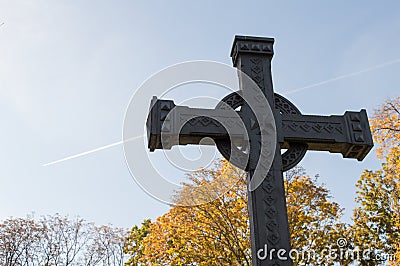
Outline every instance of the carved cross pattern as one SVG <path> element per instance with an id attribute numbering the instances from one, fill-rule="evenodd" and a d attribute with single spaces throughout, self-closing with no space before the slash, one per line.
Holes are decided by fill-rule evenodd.
<path id="1" fill-rule="evenodd" d="M 371 149 L 373 144 L 366 111 L 352 112 L 348 111 L 343 115 L 322 116 L 314 115 L 304 115 L 288 100 L 282 96 L 274 93 L 271 74 L 271 65 L 274 39 L 256 37 L 236 36 L 233 45 L 231 53 L 233 65 L 246 74 L 259 86 L 273 110 L 277 133 L 277 147 L 271 168 L 259 187 L 248 193 L 248 205 L 250 222 L 252 254 L 253 265 L 292 265 L 292 260 L 280 260 L 276 255 L 263 259 L 257 258 L 257 252 L 267 245 L 270 250 L 284 249 L 288 253 L 290 249 L 290 240 L 283 180 L 283 172 L 295 166 L 304 156 L 307 150 L 326 151 L 342 154 L 344 158 L 354 158 L 362 161 Z M 206 137 L 212 138 L 223 156 L 248 172 L 248 182 L 252 179 L 255 164 L 258 160 L 262 143 L 258 134 L 261 121 L 256 120 L 247 103 L 243 100 L 240 91 L 227 96 L 213 109 L 192 108 L 185 106 L 177 106 L 170 100 L 160 100 L 153 97 L 147 123 L 149 147 L 151 151 L 158 149 L 169 149 L 175 145 L 198 144 Z M 242 142 L 248 136 L 250 156 L 239 150 L 233 151 L 232 147 Z M 288 149 L 285 153 L 281 154 L 281 149 Z M 243 158 L 249 159 L 243 166 Z M 227 110 L 226 105 L 231 106 L 231 110 Z M 240 107 L 240 111 L 232 111 Z"/>

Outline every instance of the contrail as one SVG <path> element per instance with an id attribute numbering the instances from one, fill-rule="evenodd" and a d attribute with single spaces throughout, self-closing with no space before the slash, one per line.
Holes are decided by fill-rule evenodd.
<path id="1" fill-rule="evenodd" d="M 63 162 L 68 160 L 76 158 L 90 154 L 96 152 L 106 149 L 123 144 L 124 141 L 120 141 L 100 147 L 84 152 L 61 159 L 51 162 L 42 165 L 44 166 L 48 166 Z M 131 141 L 142 138 L 145 136 L 143 135 L 141 136 L 139 136 L 133 137 L 125 141 Z"/>
<path id="2" fill-rule="evenodd" d="M 291 90 L 284 92 L 286 94 L 290 94 L 302 91 L 332 82 L 343 79 L 355 76 L 364 73 L 372 71 L 381 68 L 398 63 L 400 62 L 400 58 L 380 64 L 355 72 L 338 76 L 333 78 L 322 81 L 312 84 L 299 88 Z"/>
<path id="3" fill-rule="evenodd" d="M 358 71 L 351 73 L 342 75 L 329 79 L 312 84 L 299 88 L 291 90 L 284 92 L 286 94 L 290 94 L 302 91 L 332 82 L 343 79 L 355 76 L 364 73 L 372 71 L 381 68 L 398 63 L 400 62 L 400 58 L 390 61 L 377 65 Z M 123 143 L 123 141 L 119 141 L 114 143 L 97 148 L 84 152 L 64 158 L 59 160 L 43 164 L 43 166 L 48 166 L 63 162 L 72 159 L 87 155 L 96 152 L 113 147 L 119 145 Z M 130 141 L 142 138 L 144 135 L 141 136 L 133 137 L 126 141 Z M 1 27 L 4 23 L 0 25 Z"/>

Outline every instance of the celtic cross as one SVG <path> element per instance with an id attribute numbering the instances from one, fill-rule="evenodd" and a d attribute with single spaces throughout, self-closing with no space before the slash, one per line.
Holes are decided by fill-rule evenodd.
<path id="1" fill-rule="evenodd" d="M 286 206 L 283 172 L 289 170 L 300 162 L 307 150 L 324 151 L 342 154 L 344 158 L 352 158 L 362 161 L 371 149 L 373 144 L 366 111 L 362 110 L 358 112 L 348 111 L 341 115 L 324 116 L 314 115 L 303 115 L 295 105 L 281 95 L 274 93 L 271 72 L 271 65 L 274 39 L 257 37 L 241 36 L 236 36 L 231 51 L 231 55 L 234 66 L 253 80 L 261 90 L 272 109 L 276 128 L 276 148 L 272 159 L 272 165 L 259 186 L 248 193 L 248 207 L 250 222 L 252 257 L 253 265 L 292 265 L 292 261 L 287 257 L 290 250 L 290 238 Z M 260 154 L 262 143 L 260 139 L 260 122 L 255 117 L 249 105 L 242 97 L 242 91 L 247 88 L 241 88 L 241 91 L 229 94 L 213 109 L 192 108 L 185 106 L 176 106 L 173 101 L 153 98 L 147 124 L 148 136 L 148 143 L 150 151 L 157 149 L 169 149 L 175 145 L 199 144 L 201 140 L 207 137 L 213 139 L 220 153 L 229 161 L 247 171 L 248 175 L 248 182 L 252 179 Z M 280 254 L 275 253 L 271 256 L 259 256 L 266 246 L 271 250 L 285 250 Z M 248 157 L 242 156 L 247 152 L 237 144 L 244 140 L 248 141 Z M 224 106 L 230 106 L 234 112 L 227 111 Z M 239 158 L 248 158 L 244 164 Z M 162 141 L 162 134 L 169 136 Z M 287 150 L 281 153 L 283 149 Z"/>

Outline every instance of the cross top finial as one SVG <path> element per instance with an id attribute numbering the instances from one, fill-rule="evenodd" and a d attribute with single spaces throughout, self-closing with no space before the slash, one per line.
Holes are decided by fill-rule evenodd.
<path id="1" fill-rule="evenodd" d="M 232 47 L 230 56 L 232 57 L 233 64 L 236 68 L 237 62 L 237 56 L 239 52 L 243 53 L 264 54 L 268 55 L 273 56 L 274 52 L 273 51 L 274 38 L 263 37 L 245 36 L 236 35 Z"/>

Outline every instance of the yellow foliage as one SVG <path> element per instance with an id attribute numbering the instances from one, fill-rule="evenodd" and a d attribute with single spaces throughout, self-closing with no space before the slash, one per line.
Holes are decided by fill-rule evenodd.
<path id="1" fill-rule="evenodd" d="M 237 180 L 239 174 L 239 180 L 230 191 L 219 198 L 208 203 L 191 207 L 174 207 L 167 213 L 156 220 L 151 226 L 151 233 L 144 241 L 146 248 L 144 253 L 148 263 L 152 265 L 187 265 L 196 261 L 200 265 L 250 265 L 248 250 L 249 244 L 249 237 L 248 220 L 246 211 L 246 194 L 242 193 L 245 186 L 244 174 L 233 167 L 228 168 L 226 163 L 220 164 L 220 168 L 212 170 L 202 170 L 191 177 L 194 184 L 201 184 L 209 182 L 217 187 L 222 185 L 224 179 L 226 184 L 230 184 L 231 179 Z M 197 196 L 187 194 L 192 185 L 187 184 L 188 190 L 183 190 L 182 197 L 188 198 Z M 220 177 L 215 185 L 210 176 Z M 213 194 L 214 190 L 210 191 L 203 190 L 204 196 L 208 191 Z"/>
<path id="2" fill-rule="evenodd" d="M 380 158 L 384 158 L 390 151 L 393 147 L 399 147 L 400 143 L 400 96 L 396 97 L 396 98 L 385 101 L 379 108 L 375 110 L 374 116 L 370 121 L 371 127 L 374 137 L 375 143 L 378 144 L 377 152 Z"/>
<path id="3" fill-rule="evenodd" d="M 342 215 L 343 210 L 337 202 L 330 201 L 331 197 L 328 189 L 318 183 L 316 178 L 312 178 L 305 175 L 301 168 L 297 168 L 294 172 L 288 172 L 285 182 L 288 217 L 291 235 L 292 248 L 300 251 L 302 250 L 307 251 L 314 250 L 316 255 L 312 260 L 302 259 L 293 262 L 298 265 L 321 263 L 325 265 L 333 265 L 334 261 L 320 256 L 326 248 L 337 249 L 336 243 L 339 238 L 348 238 L 348 233 L 349 225 L 338 221 Z M 342 260 L 340 265 L 345 265 L 348 263 Z"/>
<path id="4" fill-rule="evenodd" d="M 400 159 L 400 97 L 387 101 L 376 110 L 374 116 L 371 120 L 371 127 L 374 134 L 375 143 L 378 144 L 377 151 L 379 158 L 383 159 L 382 169 L 375 171 L 365 170 L 357 184 L 357 195 L 356 202 L 360 204 L 354 211 L 353 219 L 354 223 L 353 232 L 356 246 L 361 250 L 371 249 L 377 252 L 384 252 L 388 254 L 393 254 L 397 252 L 397 261 L 387 262 L 396 265 L 400 265 Z M 378 263 L 370 260 L 362 262 L 366 264 L 376 265 Z"/>
<path id="5" fill-rule="evenodd" d="M 149 225 L 150 232 L 143 240 L 141 244 L 144 248 L 139 261 L 144 265 L 251 265 L 250 237 L 247 207 L 247 193 L 244 172 L 232 166 L 225 161 L 219 161 L 215 168 L 210 170 L 202 169 L 190 176 L 191 183 L 176 197 L 179 202 L 194 203 L 187 200 L 200 195 L 193 195 L 193 186 L 208 184 L 201 192 L 201 196 L 204 200 L 207 193 L 215 196 L 216 189 L 231 187 L 229 191 L 218 198 L 205 204 L 190 207 L 174 206 L 168 212 Z M 292 246 L 298 250 L 311 247 L 317 251 L 324 248 L 344 235 L 346 226 L 338 222 L 342 211 L 338 204 L 330 201 L 329 191 L 313 179 L 303 175 L 289 178 L 286 182 L 287 190 L 287 201 L 290 225 L 293 240 Z M 324 261 L 324 265 L 333 265 L 333 261 Z"/>

